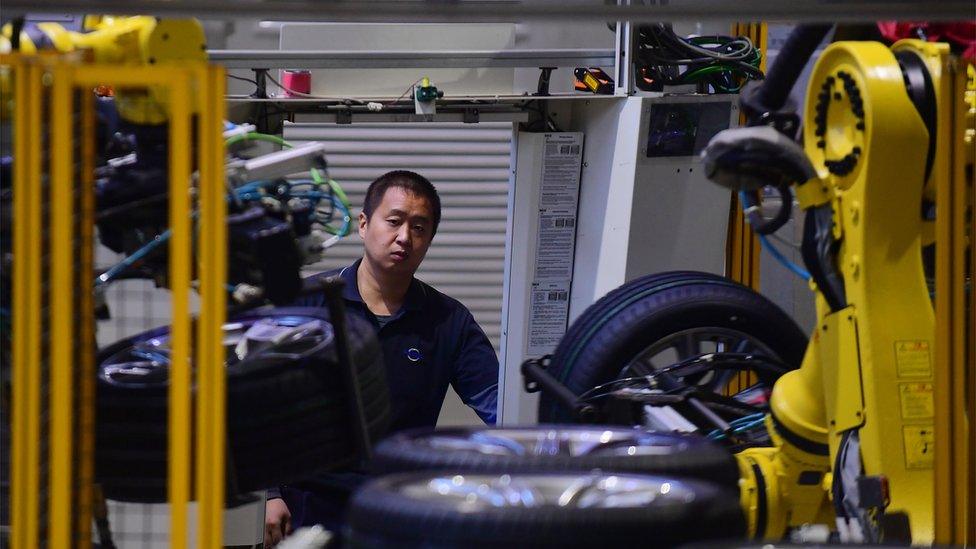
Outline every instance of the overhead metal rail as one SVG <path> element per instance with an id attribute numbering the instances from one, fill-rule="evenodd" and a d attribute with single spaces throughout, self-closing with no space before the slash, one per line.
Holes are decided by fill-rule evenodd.
<path id="1" fill-rule="evenodd" d="M 386 0 L 350 2 L 325 2 L 313 0 L 231 2 L 223 0 L 133 0 L 122 2 L 115 0 L 63 0 L 43 3 L 44 12 L 105 13 L 146 13 L 161 16 L 190 16 L 231 19 L 260 18 L 275 20 L 349 22 L 504 22 L 532 20 L 623 21 L 734 21 L 760 20 L 770 22 L 871 22 L 881 20 L 921 20 L 928 21 L 971 20 L 974 7 L 971 0 L 942 0 L 935 2 L 920 2 L 915 0 L 799 0 L 788 2 L 781 0 L 688 0 L 649 5 L 607 5 L 601 0 L 535 0 L 446 2 L 419 0 Z M 38 10 L 37 0 L 5 0 L 4 6 L 5 17 Z"/>
<path id="2" fill-rule="evenodd" d="M 210 60 L 227 68 L 296 68 L 311 69 L 346 68 L 365 69 L 410 68 L 421 67 L 430 68 L 535 67 L 560 66 L 614 66 L 616 52 L 612 49 L 540 49 L 496 51 L 483 50 L 459 51 L 430 50 L 412 51 L 381 51 L 309 50 L 287 51 L 247 50 L 209 50 L 208 55 Z"/>

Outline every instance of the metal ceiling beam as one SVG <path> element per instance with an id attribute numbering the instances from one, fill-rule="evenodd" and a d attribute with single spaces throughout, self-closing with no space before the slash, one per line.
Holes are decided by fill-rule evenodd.
<path id="1" fill-rule="evenodd" d="M 506 22 L 533 20 L 620 21 L 727 21 L 760 20 L 772 22 L 868 22 L 882 20 L 922 20 L 926 21 L 971 20 L 974 12 L 972 0 L 948 0 L 930 1 L 906 0 L 644 0 L 653 5 L 607 5 L 601 0 L 511 0 L 489 1 L 365 0 L 361 1 L 283 0 L 218 1 L 210 0 L 52 0 L 39 5 L 37 0 L 4 0 L 4 18 L 41 9 L 46 12 L 150 14 L 160 16 L 188 16 L 225 19 L 258 18 L 273 20 L 359 22 Z"/>
<path id="2" fill-rule="evenodd" d="M 209 59 L 228 68 L 299 68 L 310 69 L 339 68 L 401 68 L 532 67 L 557 66 L 612 66 L 615 61 L 615 50 L 548 49 L 544 50 L 474 51 L 361 51 L 357 52 L 340 50 L 290 51 L 247 50 L 209 50 Z"/>

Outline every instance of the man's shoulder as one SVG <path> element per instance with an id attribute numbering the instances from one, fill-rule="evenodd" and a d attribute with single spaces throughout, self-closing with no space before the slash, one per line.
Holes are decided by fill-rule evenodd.
<path id="1" fill-rule="evenodd" d="M 305 277 L 304 276 L 304 280 L 313 280 L 335 276 L 340 274 L 344 270 L 349 267 L 345 266 L 319 272 Z"/>
<path id="2" fill-rule="evenodd" d="M 341 272 L 348 267 L 341 267 L 324 271 L 304 277 L 302 281 L 303 290 L 301 294 L 295 299 L 291 305 L 295 306 L 326 307 L 326 302 L 324 294 L 319 284 L 327 278 L 340 275 Z"/>

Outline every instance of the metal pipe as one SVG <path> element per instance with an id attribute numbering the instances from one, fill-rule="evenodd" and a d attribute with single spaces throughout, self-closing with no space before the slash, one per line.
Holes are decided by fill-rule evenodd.
<path id="1" fill-rule="evenodd" d="M 972 16 L 972 0 L 944 0 L 937 2 L 919 2 L 915 0 L 891 0 L 884 2 L 868 0 L 837 1 L 833 0 L 810 0 L 802 2 L 784 2 L 780 0 L 752 0 L 748 2 L 729 0 L 688 0 L 650 5 L 606 4 L 601 0 L 528 0 L 505 2 L 451 2 L 382 0 L 365 2 L 324 2 L 313 0 L 230 2 L 219 0 L 134 0 L 123 3 L 116 0 L 62 0 L 45 3 L 44 8 L 47 12 L 88 13 L 145 13 L 160 16 L 189 16 L 232 19 L 257 18 L 291 21 L 370 22 L 509 22 L 533 20 L 558 21 L 728 21 L 761 20 L 771 22 L 872 22 L 880 20 L 919 20 L 932 21 L 969 20 Z M 11 17 L 38 10 L 36 0 L 7 0 L 4 5 L 5 16 Z"/>
<path id="2" fill-rule="evenodd" d="M 615 57 L 613 49 L 538 49 L 534 50 L 471 50 L 467 51 L 443 50 L 421 50 L 405 51 L 382 50 L 360 51 L 336 50 L 209 50 L 208 55 L 211 61 L 221 64 L 227 68 L 303 68 L 310 69 L 333 68 L 440 68 L 523 67 L 566 66 L 613 66 Z"/>

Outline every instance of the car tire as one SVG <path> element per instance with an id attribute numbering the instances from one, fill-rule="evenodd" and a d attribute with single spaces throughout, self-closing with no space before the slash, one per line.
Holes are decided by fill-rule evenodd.
<path id="1" fill-rule="evenodd" d="M 636 279 L 614 290 L 589 307 L 572 325 L 555 350 L 549 368 L 550 373 L 575 394 L 580 395 L 593 388 L 621 377 L 632 362 L 657 345 L 666 345 L 672 338 L 682 334 L 716 334 L 732 341 L 737 338 L 752 350 L 766 354 L 792 368 L 799 367 L 807 344 L 806 335 L 789 316 L 769 300 L 749 288 L 713 274 L 682 271 L 655 274 Z M 539 423 L 568 423 L 578 421 L 568 409 L 550 395 L 542 393 L 539 406 Z M 770 386 L 776 379 L 766 379 Z"/>
<path id="2" fill-rule="evenodd" d="M 244 359 L 227 367 L 227 481 L 230 494 L 261 490 L 355 463 L 359 458 L 348 410 L 342 371 L 339 367 L 333 339 L 323 336 L 320 343 L 304 354 L 275 352 Z M 166 501 L 168 371 L 150 373 L 153 379 L 140 382 L 123 370 L 140 344 L 168 337 L 168 327 L 129 337 L 98 352 L 96 447 L 96 476 L 109 499 L 142 502 Z M 369 433 L 377 441 L 389 425 L 391 409 L 382 356 L 373 328 L 364 320 L 350 315 L 347 321 L 350 353 L 357 372 Z M 312 321 L 323 321 L 331 332 L 328 310 L 319 308 L 282 308 L 242 314 L 230 320 L 225 327 L 235 323 L 246 328 L 259 321 L 273 322 L 277 326 L 290 326 Z"/>
<path id="3" fill-rule="evenodd" d="M 498 428 L 488 427 L 472 428 L 419 429 L 395 433 L 375 447 L 371 470 L 378 474 L 425 470 L 438 470 L 466 473 L 584 472 L 598 470 L 688 477 L 712 481 L 725 486 L 737 487 L 739 475 L 736 459 L 726 449 L 699 436 L 664 433 L 651 433 L 617 427 L 555 425 L 545 426 Z"/>
<path id="4" fill-rule="evenodd" d="M 353 496 L 349 510 L 348 539 L 351 548 L 461 548 L 540 547 L 564 548 L 633 546 L 648 547 L 670 547 L 694 541 L 742 538 L 745 534 L 744 521 L 736 493 L 709 483 L 646 475 L 600 473 L 586 474 L 533 473 L 504 475 L 422 472 L 385 476 L 364 486 Z"/>

